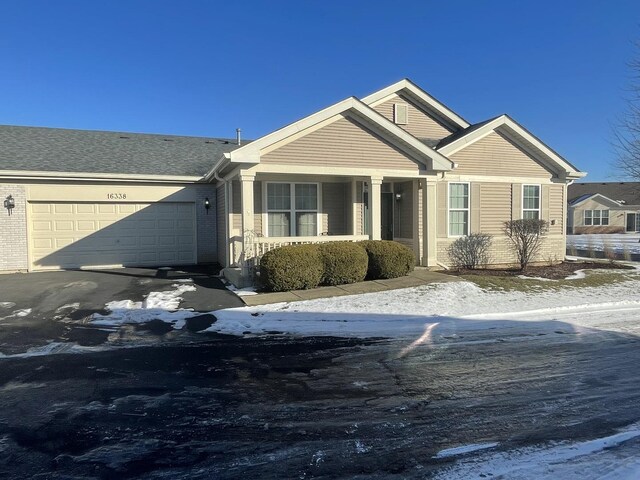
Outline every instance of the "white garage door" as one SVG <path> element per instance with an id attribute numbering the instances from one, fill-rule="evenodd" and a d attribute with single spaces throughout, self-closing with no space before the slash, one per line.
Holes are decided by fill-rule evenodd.
<path id="1" fill-rule="evenodd" d="M 29 204 L 30 216 L 31 261 L 33 269 L 49 269 L 106 266 L 153 266 L 191 264 L 196 263 L 195 218 L 195 208 L 193 203 L 71 203 L 65 202 L 55 203 L 33 202 Z"/>

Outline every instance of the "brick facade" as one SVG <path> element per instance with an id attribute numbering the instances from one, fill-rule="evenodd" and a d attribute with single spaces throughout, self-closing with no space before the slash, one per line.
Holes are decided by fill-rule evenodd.
<path id="1" fill-rule="evenodd" d="M 0 184 L 0 271 L 19 271 L 28 269 L 28 244 L 26 211 L 26 192 L 24 186 L 7 184 Z M 15 207 L 10 214 L 4 207 L 4 201 L 9 195 L 13 196 L 15 203 Z"/>

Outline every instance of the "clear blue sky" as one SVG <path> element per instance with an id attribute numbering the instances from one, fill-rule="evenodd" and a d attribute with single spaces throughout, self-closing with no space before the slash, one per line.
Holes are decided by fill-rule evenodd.
<path id="1" fill-rule="evenodd" d="M 588 181 L 614 180 L 611 126 L 626 108 L 623 99 L 631 76 L 626 63 L 636 54 L 632 42 L 640 39 L 640 0 L 593 1 L 428 1 L 380 2 L 373 0 L 222 1 L 156 0 L 53 1 L 5 0 L 0 5 L 0 124 L 6 124 L 229 137 L 241 126 L 246 138 L 255 138 L 349 96 L 363 96 L 407 76 L 473 123 L 506 112 L 568 159 L 590 173 Z"/>

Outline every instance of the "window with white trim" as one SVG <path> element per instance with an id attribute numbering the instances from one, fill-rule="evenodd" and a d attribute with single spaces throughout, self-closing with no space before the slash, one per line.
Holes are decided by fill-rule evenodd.
<path id="1" fill-rule="evenodd" d="M 468 235 L 469 231 L 469 183 L 449 183 L 449 210 L 448 214 L 449 222 L 449 236 L 461 236 Z"/>
<path id="2" fill-rule="evenodd" d="M 269 237 L 308 236 L 316 236 L 318 228 L 318 183 L 267 183 L 267 231 Z"/>
<path id="3" fill-rule="evenodd" d="M 584 210 L 584 226 L 609 226 L 609 210 Z"/>
<path id="4" fill-rule="evenodd" d="M 523 185 L 522 210 L 522 219 L 540 219 L 540 185 Z"/>

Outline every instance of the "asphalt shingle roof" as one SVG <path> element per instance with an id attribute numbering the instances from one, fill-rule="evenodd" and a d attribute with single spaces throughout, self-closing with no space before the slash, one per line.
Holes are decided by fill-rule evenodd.
<path id="1" fill-rule="evenodd" d="M 0 170 L 88 173 L 189 176 L 201 176 L 206 174 L 223 153 L 239 148 L 235 139 L 229 139 L 118 132 L 92 131 L 37 127 L 7 126 L 0 125 Z"/>
<path id="2" fill-rule="evenodd" d="M 568 187 L 568 198 L 570 205 L 576 202 L 581 198 L 585 198 L 586 195 L 600 194 L 614 201 L 623 201 L 625 205 L 640 205 L 640 182 L 582 182 L 580 183 L 574 183 Z"/>

